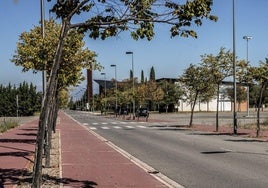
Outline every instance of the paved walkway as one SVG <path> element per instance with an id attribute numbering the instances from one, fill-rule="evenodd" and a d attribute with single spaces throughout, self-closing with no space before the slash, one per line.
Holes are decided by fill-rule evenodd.
<path id="1" fill-rule="evenodd" d="M 61 162 L 62 176 L 61 181 L 63 187 L 81 187 L 88 188 L 93 187 L 108 188 L 145 188 L 158 188 L 167 187 L 167 186 L 130 160 L 114 149 L 104 140 L 99 138 L 93 133 L 78 123 L 62 112 L 59 112 L 59 123 L 57 129 L 60 129 L 61 139 Z M 0 135 L 0 188 L 14 188 L 21 175 L 29 173 L 26 169 L 27 165 L 31 162 L 34 154 L 38 120 L 34 120 L 33 122 L 27 123 Z"/>
<path id="2" fill-rule="evenodd" d="M 24 124 L 18 127 L 8 131 L 2 134 L 0 132 L 0 188 L 4 187 L 5 188 L 9 188 L 14 187 L 22 174 L 29 174 L 26 168 L 27 164 L 31 163 L 33 158 L 35 147 L 37 129 L 38 119 L 29 123 Z"/>

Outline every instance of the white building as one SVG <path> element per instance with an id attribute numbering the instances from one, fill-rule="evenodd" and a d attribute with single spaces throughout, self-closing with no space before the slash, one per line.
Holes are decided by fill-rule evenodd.
<path id="1" fill-rule="evenodd" d="M 219 103 L 218 110 L 223 112 L 226 111 L 232 111 L 232 108 L 233 104 L 229 98 L 222 93 L 225 93 L 221 91 L 228 89 L 227 88 L 233 87 L 232 84 L 234 83 L 230 82 L 223 82 L 221 86 L 220 85 Z M 194 110 L 195 111 L 216 111 L 217 109 L 217 96 L 215 96 L 211 101 L 207 102 L 201 102 L 198 100 L 197 99 L 196 104 Z M 178 102 L 177 106 L 175 108 L 179 111 L 191 111 L 191 105 L 189 102 L 182 99 L 181 98 Z M 241 111 L 245 111 L 247 110 L 248 104 L 248 100 L 245 102 L 241 103 L 238 109 Z M 248 87 L 245 87 L 246 92 L 248 93 Z"/>

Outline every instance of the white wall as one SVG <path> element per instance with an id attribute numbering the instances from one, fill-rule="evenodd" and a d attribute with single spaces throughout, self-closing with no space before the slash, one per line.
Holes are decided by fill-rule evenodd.
<path id="1" fill-rule="evenodd" d="M 208 103 L 202 103 L 198 101 L 197 102 L 195 106 L 194 112 L 195 111 L 216 111 L 217 107 L 217 99 L 213 99 Z M 231 101 L 227 99 L 222 99 L 219 101 L 219 105 L 218 110 L 221 111 L 231 111 Z M 182 101 L 184 100 L 179 100 L 178 107 L 177 105 L 178 111 L 191 111 L 191 107 L 189 103 L 187 102 Z"/>

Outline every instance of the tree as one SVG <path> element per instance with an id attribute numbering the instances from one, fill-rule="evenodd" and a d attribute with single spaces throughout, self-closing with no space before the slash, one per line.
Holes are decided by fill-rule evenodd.
<path id="1" fill-rule="evenodd" d="M 145 38 L 151 40 L 154 35 L 154 23 L 164 23 L 170 25 L 171 36 L 181 36 L 186 37 L 191 36 L 196 38 L 197 36 L 196 32 L 191 29 L 187 29 L 193 24 L 198 26 L 202 26 L 202 19 L 207 18 L 216 21 L 218 18 L 210 14 L 212 4 L 212 0 L 198 0 L 188 1 L 184 4 L 175 3 L 168 1 L 159 1 L 155 0 L 143 1 L 131 1 L 127 0 L 117 1 L 113 0 L 109 1 L 101 1 L 77 0 L 73 1 L 69 0 L 57 0 L 57 1 L 52 8 L 51 12 L 55 13 L 57 17 L 61 19 L 61 30 L 52 68 L 49 76 L 49 80 L 46 95 L 43 100 L 44 105 L 41 110 L 38 135 L 36 153 L 38 153 L 38 159 L 35 158 L 35 161 L 40 159 L 42 152 L 44 127 L 48 118 L 50 109 L 50 104 L 56 93 L 53 91 L 56 86 L 57 75 L 62 58 L 63 50 L 62 48 L 65 42 L 65 39 L 68 33 L 72 29 L 76 29 L 82 33 L 88 32 L 89 37 L 96 39 L 99 38 L 104 39 L 108 37 L 117 35 L 121 31 L 131 30 L 131 35 L 134 39 Z M 34 171 L 32 187 L 39 188 L 40 187 L 42 166 L 39 161 Z M 74 15 L 80 15 L 86 12 L 90 12 L 91 17 L 79 23 L 71 23 L 72 19 Z"/>
<path id="2" fill-rule="evenodd" d="M 20 36 L 19 41 L 17 44 L 17 49 L 13 57 L 12 61 L 18 66 L 22 66 L 24 71 L 34 70 L 32 72 L 37 72 L 45 69 L 49 72 L 51 72 L 55 51 L 60 33 L 61 26 L 51 19 L 51 20 L 45 22 L 46 29 L 47 33 L 44 39 L 41 35 L 41 28 L 38 26 L 35 27 L 28 32 L 23 32 Z M 81 33 L 79 33 L 75 30 L 70 30 L 65 40 L 65 44 L 63 47 L 62 55 L 62 59 L 60 63 L 60 67 L 57 73 L 57 81 L 54 89 L 54 93 L 58 93 L 58 90 L 68 89 L 67 88 L 72 85 L 77 85 L 80 81 L 84 79 L 82 72 L 83 68 L 93 67 L 97 68 L 98 64 L 96 63 L 95 58 L 96 54 L 90 51 L 86 48 L 84 48 L 84 44 L 83 39 L 84 35 Z M 52 110 L 49 112 L 50 116 L 56 116 L 58 109 L 55 109 L 54 106 L 58 101 L 58 96 L 53 96 L 54 102 L 52 100 L 50 105 Z M 55 124 L 56 118 L 54 117 L 48 117 L 47 121 L 51 120 L 47 129 L 52 131 L 52 128 Z M 49 165 L 49 153 L 46 157 L 46 166 Z M 50 151 L 50 146 L 48 146 L 46 151 Z M 50 139 L 45 143 L 51 144 Z M 45 59 L 46 65 L 44 66 L 44 61 Z M 51 134 L 47 131 L 46 134 Z M 47 136 L 48 140 L 51 137 Z M 56 113 L 52 113 L 53 110 Z"/>
<path id="3" fill-rule="evenodd" d="M 196 102 L 199 96 L 203 96 L 206 95 L 206 97 L 210 97 L 210 98 L 215 95 L 215 86 L 213 80 L 213 78 L 210 71 L 207 67 L 198 66 L 191 64 L 184 72 L 182 76 L 179 77 L 179 82 L 184 91 L 184 95 L 191 105 L 191 114 L 189 126 L 191 127 L 192 125 L 194 109 L 196 104 Z"/>
<path id="4" fill-rule="evenodd" d="M 132 80 L 134 76 L 133 73 L 132 69 L 131 71 L 130 69 L 130 78 L 128 79 Z"/>
<path id="5" fill-rule="evenodd" d="M 242 102 L 246 101 L 247 97 L 247 92 L 244 86 L 241 86 L 241 84 L 237 86 L 237 92 L 236 90 L 237 94 L 238 110 L 239 111 L 241 111 L 241 106 L 240 106 Z M 230 100 L 231 98 L 232 103 L 234 101 L 233 98 L 234 94 L 233 93 L 233 88 L 226 88 L 225 92 L 226 96 L 228 96 Z"/>
<path id="6" fill-rule="evenodd" d="M 46 33 L 46 37 L 43 39 L 41 35 L 41 30 L 40 26 L 36 26 L 28 32 L 23 32 L 19 37 L 19 41 L 17 44 L 17 49 L 14 54 L 12 60 L 16 66 L 22 66 L 24 72 L 31 70 L 35 73 L 39 71 L 46 70 L 50 73 L 52 66 L 55 52 L 58 42 L 58 38 L 60 34 L 61 26 L 54 21 L 55 20 L 50 19 L 49 21 L 45 21 Z M 84 78 L 82 74 L 82 69 L 85 68 L 93 68 L 91 67 L 99 68 L 99 66 L 95 60 L 96 54 L 84 47 L 85 43 L 83 41 L 84 34 L 79 33 L 75 30 L 70 30 L 65 40 L 65 45 L 63 46 L 63 50 L 62 59 L 60 63 L 60 68 L 58 71 L 58 80 L 59 88 L 67 88 L 71 86 L 79 84 Z M 44 67 L 44 61 L 45 60 L 46 64 Z"/>
<path id="7" fill-rule="evenodd" d="M 142 69 L 141 74 L 141 83 L 142 83 L 146 82 L 144 80 L 144 71 Z"/>
<path id="8" fill-rule="evenodd" d="M 231 50 L 225 51 L 225 48 L 221 48 L 219 53 L 215 56 L 211 54 L 207 55 L 208 54 L 202 55 L 201 54 L 201 58 L 202 62 L 201 65 L 210 69 L 210 74 L 212 74 L 212 78 L 217 87 L 217 95 L 216 124 L 216 130 L 218 133 L 219 125 L 219 98 L 220 84 L 221 86 L 223 80 L 232 75 L 232 70 L 233 54 L 229 51 Z"/>
<path id="9" fill-rule="evenodd" d="M 28 84 L 27 82 L 22 82 L 24 83 L 20 83 L 18 87 L 14 86 L 12 86 L 10 82 L 7 86 L 0 85 L 0 116 L 29 116 L 34 115 L 35 112 L 39 112 L 40 111 L 41 103 L 41 95 L 38 91 L 37 93 L 36 87 L 32 83 Z"/>
<path id="10" fill-rule="evenodd" d="M 263 103 L 263 94 L 267 86 L 268 82 L 268 58 L 265 58 L 265 62 L 260 61 L 260 66 L 258 67 L 250 67 L 247 76 L 247 78 L 259 86 L 257 110 L 257 124 L 256 137 L 259 137 L 260 131 L 260 109 Z"/>
<path id="11" fill-rule="evenodd" d="M 23 66 L 23 71 L 33 70 L 34 73 L 45 69 L 49 72 L 51 72 L 53 61 L 61 26 L 53 20 L 50 20 L 45 22 L 47 34 L 45 40 L 40 36 L 41 28 L 37 26 L 33 28 L 30 32 L 25 32 L 20 35 L 19 41 L 17 44 L 17 49 L 12 60 L 17 66 Z M 57 72 L 57 81 L 53 90 L 49 92 L 57 94 L 59 90 L 67 89 L 69 86 L 78 84 L 83 79 L 82 70 L 84 68 L 92 67 L 97 68 L 99 67 L 94 58 L 97 55 L 85 48 L 84 49 L 83 34 L 71 29 L 65 39 L 65 44 L 62 50 L 62 57 L 59 68 Z M 49 155 L 51 140 L 51 132 L 55 127 L 58 108 L 57 102 L 59 98 L 55 95 L 48 105 L 51 107 L 50 111 L 44 121 L 50 122 L 46 130 L 47 137 L 46 146 L 46 166 L 49 166 Z M 40 137 L 38 142 L 43 142 L 44 139 Z M 39 161 L 41 164 L 41 154 L 39 154 Z M 46 65 L 43 64 L 45 59 Z M 40 118 L 40 122 L 44 120 Z"/>
<path id="12" fill-rule="evenodd" d="M 160 82 L 159 85 L 161 89 L 162 90 L 158 89 L 155 91 L 157 91 L 157 95 L 156 95 L 158 99 L 163 98 L 160 101 L 161 104 L 164 105 L 165 111 L 167 114 L 169 106 L 172 105 L 176 104 L 179 98 L 180 98 L 182 93 L 177 84 L 172 83 L 171 81 L 164 80 Z M 160 111 L 162 110 L 160 109 L 159 109 Z"/>
<path id="13" fill-rule="evenodd" d="M 150 70 L 150 75 L 149 80 L 151 81 L 155 81 L 155 71 L 153 65 Z"/>
<path id="14" fill-rule="evenodd" d="M 209 69 L 213 81 L 217 87 L 217 94 L 216 125 L 216 130 L 218 133 L 219 125 L 219 104 L 220 86 L 224 80 L 232 75 L 233 75 L 233 54 L 230 50 L 226 51 L 226 49 L 222 47 L 217 55 L 215 56 L 212 54 L 206 55 L 208 54 L 202 55 L 201 54 L 201 59 L 202 61 L 201 66 L 203 66 Z M 243 78 L 245 78 L 246 68 L 247 68 L 249 64 L 242 60 L 237 60 L 236 59 L 238 79 L 241 83 Z"/>

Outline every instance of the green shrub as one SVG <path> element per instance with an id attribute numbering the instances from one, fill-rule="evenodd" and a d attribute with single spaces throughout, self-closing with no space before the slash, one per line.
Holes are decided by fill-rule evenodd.
<path id="1" fill-rule="evenodd" d="M 11 121 L 4 121 L 0 123 L 0 133 L 6 132 L 7 130 L 17 127 L 19 124 L 17 122 Z"/>

